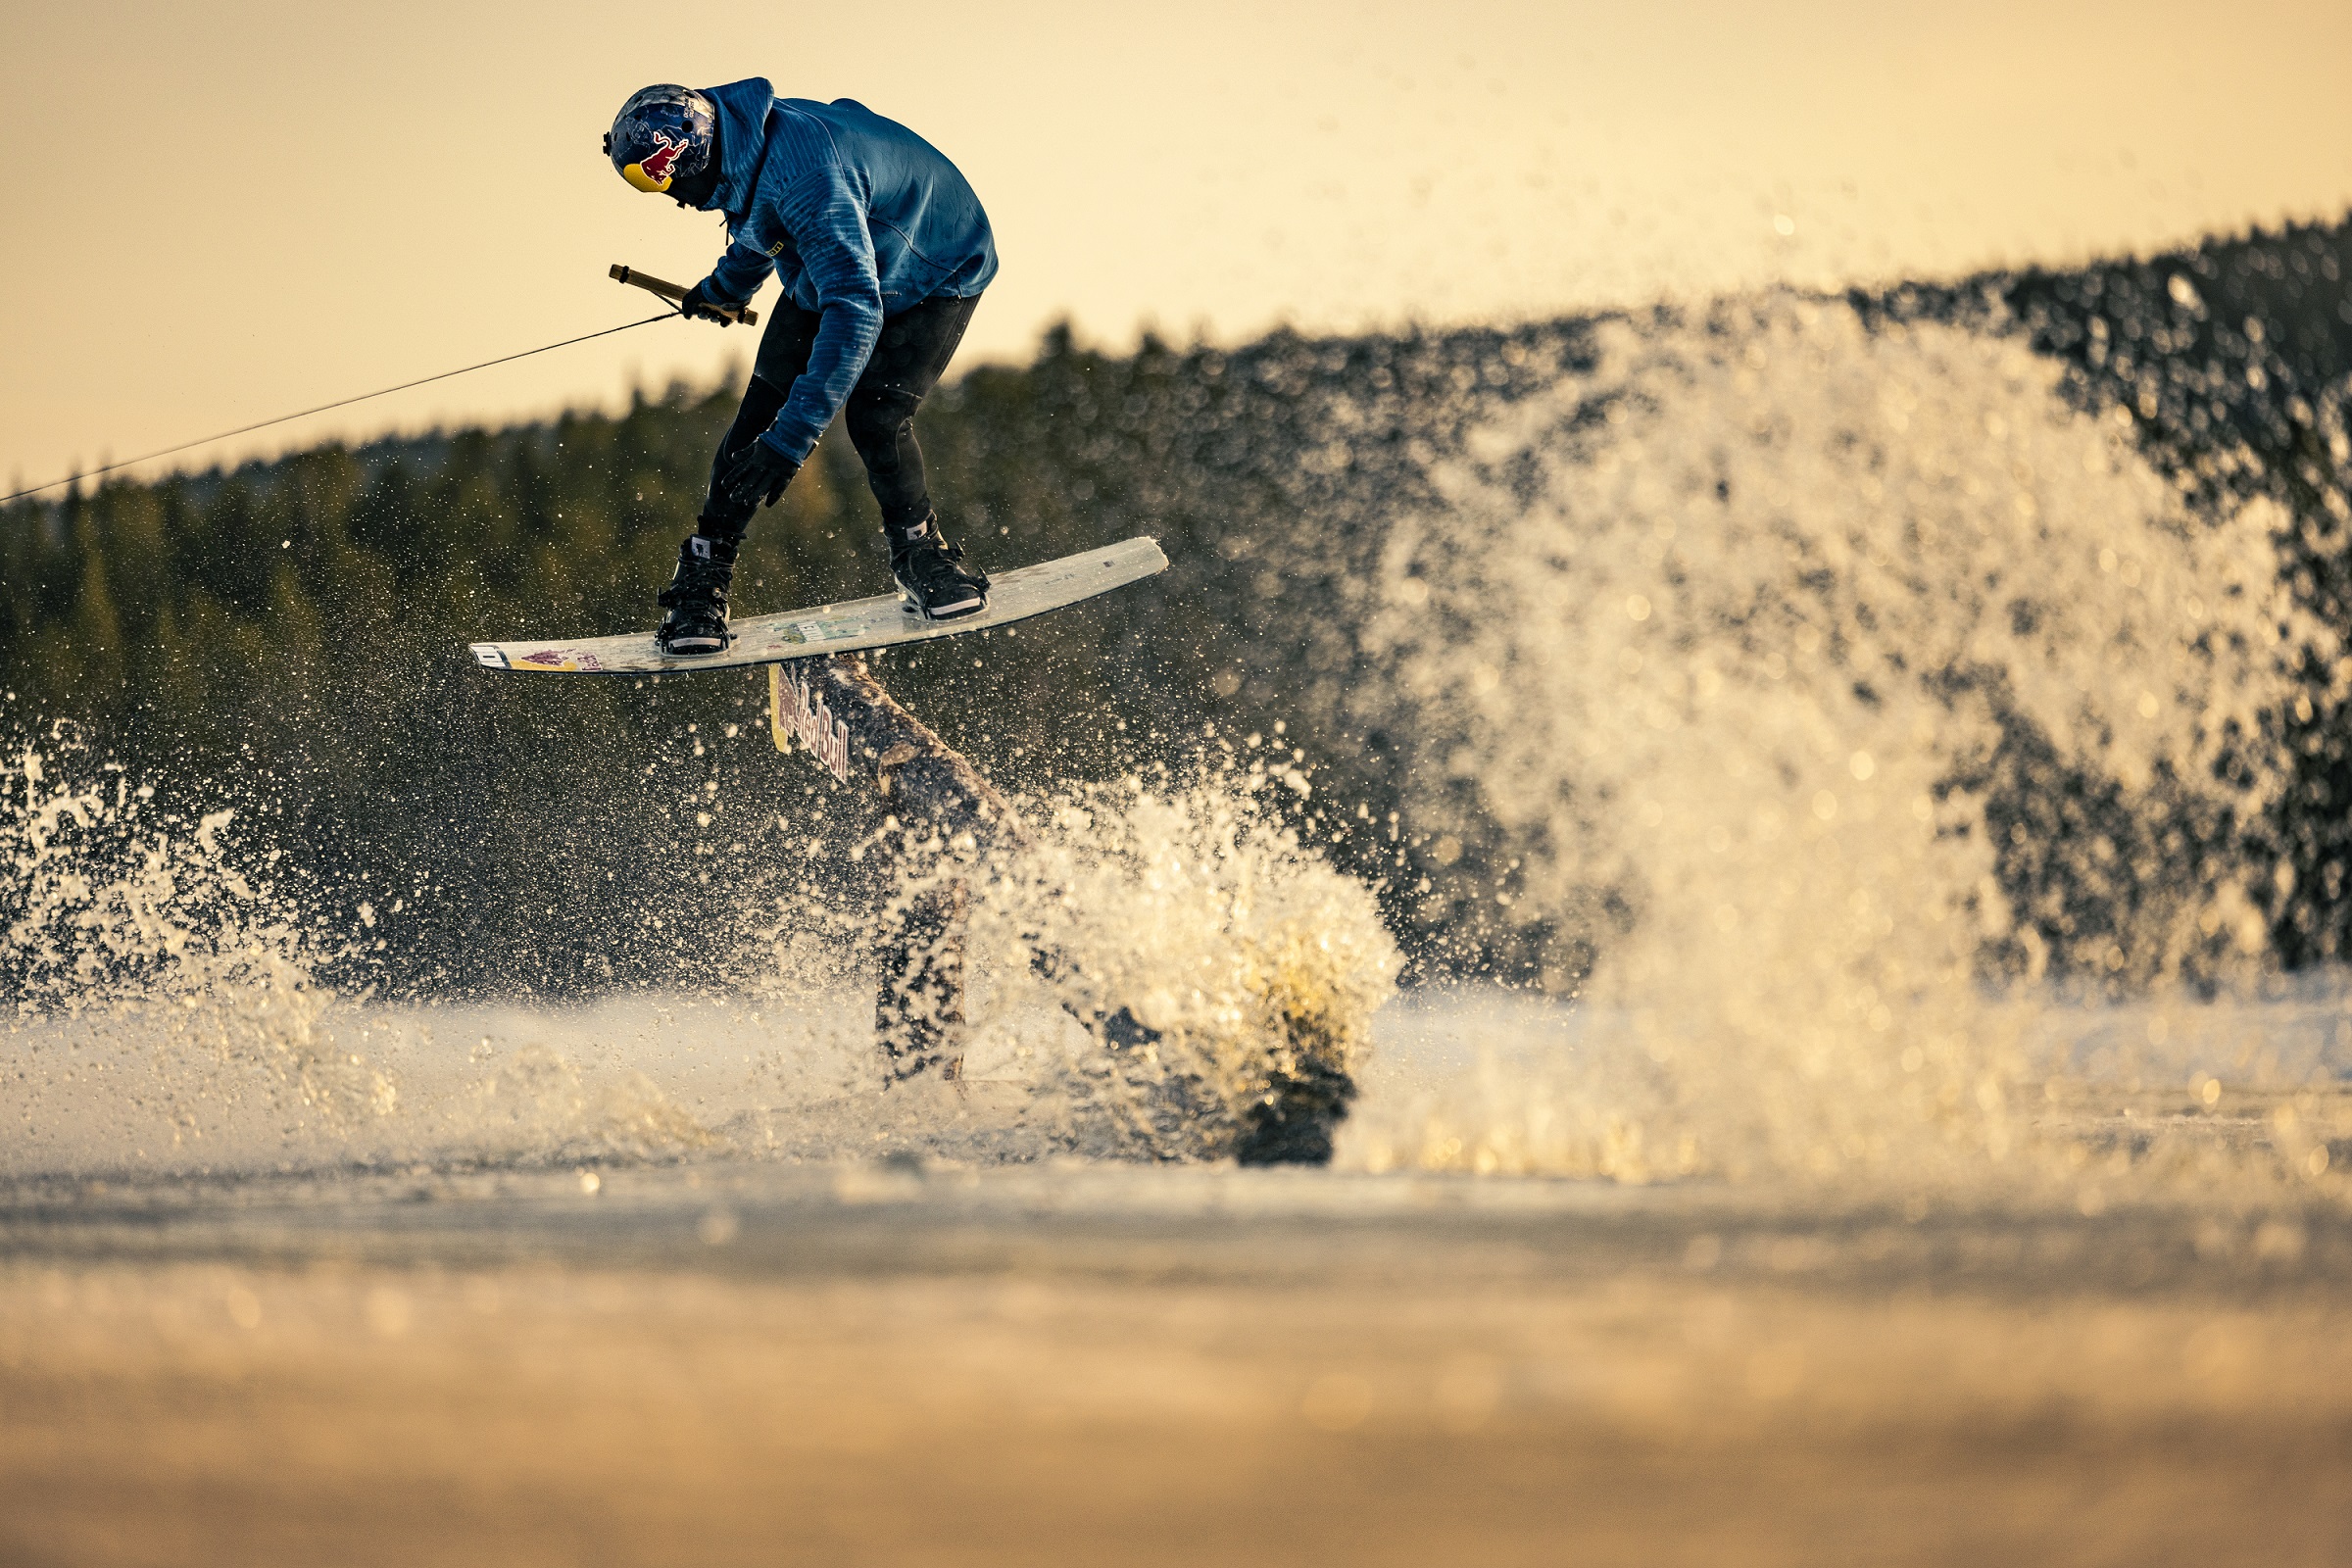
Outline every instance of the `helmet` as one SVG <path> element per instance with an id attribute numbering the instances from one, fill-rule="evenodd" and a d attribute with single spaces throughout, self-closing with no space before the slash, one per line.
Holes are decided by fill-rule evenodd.
<path id="1" fill-rule="evenodd" d="M 623 105 L 605 139 L 604 148 L 618 172 L 636 189 L 650 193 L 669 193 L 677 183 L 694 179 L 712 169 L 716 143 L 715 106 L 703 93 L 674 84 L 658 84 L 636 91 Z"/>

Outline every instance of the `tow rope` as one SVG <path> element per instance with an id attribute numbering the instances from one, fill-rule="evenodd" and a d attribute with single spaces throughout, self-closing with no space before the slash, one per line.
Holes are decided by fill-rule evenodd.
<path id="1" fill-rule="evenodd" d="M 304 417 L 610 335 L 662 320 L 686 318 L 681 311 L 671 310 L 649 318 L 522 352 L 342 399 L 189 441 L 0 497 L 1 506 L 63 486 Z M 612 271 L 616 278 L 665 295 L 674 285 L 663 284 L 616 266 Z"/>

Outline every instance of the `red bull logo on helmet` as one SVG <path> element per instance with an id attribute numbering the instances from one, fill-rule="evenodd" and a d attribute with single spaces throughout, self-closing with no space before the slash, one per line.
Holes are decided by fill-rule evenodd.
<path id="1" fill-rule="evenodd" d="M 635 188 L 648 193 L 665 193 L 672 182 L 672 171 L 676 161 L 687 149 L 689 144 L 685 138 L 674 139 L 665 133 L 657 131 L 652 134 L 658 145 L 656 151 L 622 169 L 623 177 Z"/>

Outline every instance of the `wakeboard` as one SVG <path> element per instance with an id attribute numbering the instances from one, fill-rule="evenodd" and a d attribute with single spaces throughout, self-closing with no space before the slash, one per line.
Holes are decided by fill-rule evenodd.
<path id="1" fill-rule="evenodd" d="M 927 620 L 895 594 L 768 614 L 733 622 L 734 642 L 722 653 L 686 657 L 665 655 L 649 632 L 560 641 L 528 640 L 470 644 L 475 661 L 484 667 L 516 671 L 622 675 L 752 666 L 926 641 L 1004 625 L 1066 607 L 1162 571 L 1169 563 L 1154 539 L 1142 537 L 995 575 L 983 612 L 946 621 Z"/>

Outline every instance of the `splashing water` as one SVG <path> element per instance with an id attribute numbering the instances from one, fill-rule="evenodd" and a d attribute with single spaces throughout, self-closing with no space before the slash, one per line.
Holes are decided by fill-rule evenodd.
<path id="1" fill-rule="evenodd" d="M 2338 639 L 2290 601 L 2273 538 L 2285 519 L 2265 503 L 2217 520 L 2192 516 L 2113 423 L 2067 405 L 2052 366 L 2014 341 L 1933 324 L 1872 327 L 1845 307 L 1776 297 L 1687 321 L 1604 325 L 1593 365 L 1482 431 L 1463 460 L 1437 474 L 1444 508 L 1393 521 L 1357 637 L 1395 681 L 1360 694 L 1358 716 L 1418 737 L 1419 789 L 1466 779 L 1508 842 L 1515 914 L 1591 940 L 1599 953 L 1571 1048 L 1538 1066 L 1544 1115 L 1393 1121 L 1353 1146 L 1362 1161 L 1594 1172 L 1639 1180 L 1686 1172 L 1975 1173 L 2020 1150 L 2058 1063 L 2032 1043 L 2036 1008 L 1995 983 L 2062 974 L 2129 977 L 2144 986 L 2254 973 L 2265 934 L 2246 869 L 2216 851 L 2283 779 L 2273 723 L 2303 660 L 2340 669 Z M 2035 833 L 2017 802 L 2067 787 L 2109 802 L 2112 820 L 2072 834 Z M 2100 917 L 2074 918 L 2087 889 Z"/>
<path id="2" fill-rule="evenodd" d="M 240 865 L 227 841 L 236 812 L 226 808 L 191 815 L 157 808 L 153 790 L 116 773 L 88 783 L 57 768 L 78 761 L 70 740 L 49 755 L 28 745 L 0 768 L 0 849 L 11 870 L 0 969 L 14 995 L 17 1025 L 39 1048 L 82 1057 L 97 1072 L 111 1059 L 159 1053 L 172 1070 L 148 1081 L 168 1104 L 174 1142 L 203 1135 L 206 1097 L 237 1097 L 258 1067 L 264 1091 L 284 1109 L 341 1130 L 391 1111 L 399 1096 L 391 1079 L 337 1046 L 326 1018 L 337 999 L 311 979 L 323 956 L 297 908 Z"/>
<path id="3" fill-rule="evenodd" d="M 463 1015 L 429 1007 L 386 1008 L 319 982 L 329 963 L 356 956 L 378 912 L 363 903 L 357 936 L 334 937 L 321 917 L 261 874 L 283 858 L 239 846 L 233 809 L 174 810 L 111 768 L 93 769 L 61 726 L 60 745 L 24 748 L 0 768 L 0 846 L 9 865 L 0 964 L 12 1001 L 4 1045 L 17 1063 L 19 1127 L 0 1169 L 12 1174 L 366 1165 L 417 1159 L 543 1163 L 590 1157 L 662 1157 L 716 1142 L 640 1071 L 588 1075 L 539 1036 L 578 1033 L 543 1016 L 494 1025 L 517 1041 L 508 1051 L 475 1050 L 453 1067 L 437 1037 Z M 572 1048 L 589 1055 L 609 1020 Z"/>
<path id="4" fill-rule="evenodd" d="M 1075 1146 L 1089 1152 L 1165 1159 L 1231 1155 L 1264 1118 L 1295 1098 L 1348 1093 L 1341 1084 L 1364 1063 L 1372 1016 L 1391 992 L 1399 959 L 1369 890 L 1301 845 L 1275 801 L 1312 788 L 1300 771 L 1276 760 L 1162 791 L 1137 776 L 1026 804 L 1044 829 L 974 907 L 970 945 L 994 1022 L 983 1024 L 979 1052 L 1047 1050 L 1052 1065 L 1045 1081 Z M 1066 1026 L 1043 1030 L 1037 1021 L 1059 1010 L 1083 1020 L 1132 1019 L 1143 1035 L 1125 1037 L 1114 1020 L 1098 1039 Z"/>
<path id="5" fill-rule="evenodd" d="M 727 996 L 613 996 L 591 1005 L 364 1003 L 315 980 L 345 947 L 269 884 L 228 812 L 171 814 L 117 775 L 57 782 L 58 759 L 30 749 L 1 769 L 11 1049 L 46 1063 L 26 1119 L 100 1103 L 215 1152 L 237 1117 L 273 1122 L 262 1159 L 517 1164 L 730 1153 L 833 1158 L 899 1149 L 981 1158 L 1230 1156 L 1283 1100 L 1350 1073 L 1373 1086 L 1341 1134 L 1342 1164 L 1658 1178 L 1858 1174 L 1873 1184 L 2024 1179 L 2083 1160 L 2080 1082 L 2278 1087 L 2266 1147 L 2306 1177 L 2327 1175 L 2342 1111 L 2302 1093 L 2260 1009 L 2243 1012 L 2225 1051 L 2189 990 L 2268 984 L 2262 891 L 2239 838 L 2286 778 L 2275 715 L 2345 652 L 2287 593 L 2271 507 L 2194 514 L 2110 419 L 2068 403 L 2054 368 L 2014 340 L 1937 324 L 1873 325 L 1842 306 L 1780 297 L 1596 328 L 1590 363 L 1495 416 L 1432 476 L 1442 505 L 1382 520 L 1354 612 L 1317 625 L 1362 662 L 1347 719 L 1407 738 L 1403 804 L 1424 814 L 1467 792 L 1496 832 L 1494 907 L 1549 937 L 1564 1012 L 1491 998 L 1415 1013 L 1387 1038 L 1459 1037 L 1475 1068 L 1434 1085 L 1387 1072 L 1368 1047 L 1398 967 L 1371 892 L 1299 839 L 1272 804 L 1307 784 L 1285 766 L 1068 788 L 1023 802 L 1036 843 L 974 880 L 968 1082 L 933 1092 L 877 1087 L 864 899 L 801 893 L 780 910 L 771 978 Z M 82 1145 L 23 1142 L 19 1160 L 71 1169 Z"/>
<path id="6" fill-rule="evenodd" d="M 429 1165 L 505 1168 L 718 1155 L 833 1159 L 898 1152 L 996 1160 L 1059 1154 L 1156 1160 L 1229 1156 L 1266 1107 L 1361 1066 L 1371 1018 L 1397 967 L 1369 892 L 1307 852 L 1261 796 L 1309 787 L 1290 766 L 1157 792 L 1137 779 L 1024 804 L 1044 828 L 973 903 L 974 1084 L 883 1087 L 871 1027 L 870 960 L 855 941 L 871 919 L 854 901 L 798 901 L 770 938 L 777 965 L 767 980 L 730 993 L 615 995 L 573 1005 L 446 999 L 388 1004 L 339 993 L 316 978 L 344 949 L 318 939 L 319 922 L 252 872 L 224 809 L 191 819 L 115 775 L 113 789 L 57 781 L 55 760 L 27 750 L 7 772 L 12 886 L 4 956 L 17 1003 L 5 1045 L 22 1066 L 21 1128 L 0 1174 Z M 1105 1041 L 1078 1024 L 1112 1012 L 1137 1030 Z M 1052 982 L 1036 966 L 1049 949 L 1062 964 Z"/>

